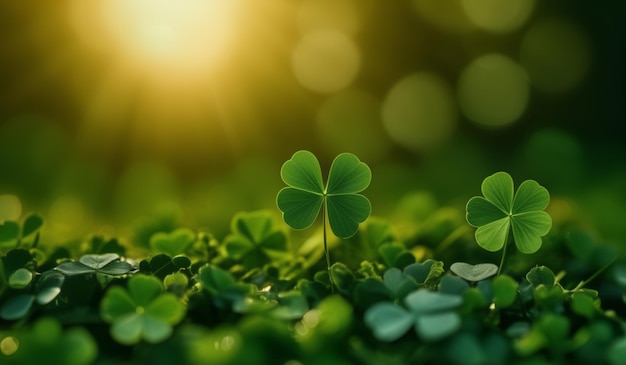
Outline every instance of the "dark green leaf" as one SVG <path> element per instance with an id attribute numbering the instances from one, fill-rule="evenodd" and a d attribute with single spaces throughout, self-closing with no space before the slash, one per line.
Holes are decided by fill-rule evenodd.
<path id="1" fill-rule="evenodd" d="M 48 271 L 43 273 L 37 284 L 35 289 L 37 302 L 41 305 L 47 304 L 51 302 L 60 294 L 62 286 L 65 280 L 65 276 L 60 273 L 53 271 Z"/>
<path id="2" fill-rule="evenodd" d="M 532 286 L 536 287 L 540 285 L 544 285 L 549 288 L 555 285 L 556 278 L 554 274 L 548 267 L 544 266 L 537 266 L 532 269 L 527 273 L 526 278 Z"/>
<path id="3" fill-rule="evenodd" d="M 35 300 L 35 296 L 30 294 L 19 294 L 15 296 L 10 298 L 5 302 L 0 310 L 0 317 L 6 320 L 16 320 L 21 318 L 25 316 L 29 311 L 31 307 Z"/>
<path id="4" fill-rule="evenodd" d="M 22 233 L 22 237 L 27 237 L 39 230 L 43 225 L 44 222 L 42 217 L 37 214 L 31 213 L 25 220 L 23 224 Z"/>
<path id="5" fill-rule="evenodd" d="M 510 277 L 505 275 L 501 275 L 492 280 L 492 288 L 493 302 L 496 308 L 504 308 L 508 307 L 513 304 L 517 296 L 518 283 Z"/>
<path id="6" fill-rule="evenodd" d="M 33 273 L 25 268 L 20 268 L 13 272 L 9 277 L 8 282 L 10 287 L 17 289 L 21 289 L 29 286 L 33 278 Z"/>
<path id="7" fill-rule="evenodd" d="M 0 222 L 0 247 L 10 247 L 15 244 L 15 242 L 19 237 L 20 229 L 19 225 L 15 222 L 11 221 Z"/>

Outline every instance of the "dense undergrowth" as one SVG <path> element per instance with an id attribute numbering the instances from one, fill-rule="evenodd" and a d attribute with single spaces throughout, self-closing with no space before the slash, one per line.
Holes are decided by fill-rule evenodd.
<path id="1" fill-rule="evenodd" d="M 485 208 L 482 201 L 463 206 L 437 206 L 427 193 L 412 193 L 398 204 L 398 213 L 388 218 L 370 217 L 348 238 L 327 237 L 325 216 L 319 229 L 293 232 L 282 221 L 275 210 L 242 212 L 232 217 L 231 234 L 219 240 L 210 233 L 182 227 L 173 230 L 153 225 L 133 238 L 89 236 L 80 245 L 41 247 L 39 241 L 44 219 L 35 214 L 0 225 L 0 364 L 60 363 L 69 365 L 92 364 L 279 364 L 291 365 L 390 364 L 623 364 L 626 357 L 625 307 L 626 269 L 615 246 L 602 244 L 572 216 L 554 214 L 547 233 L 536 228 L 537 238 L 525 238 L 506 228 L 501 245 L 474 231 L 492 222 L 484 216 L 472 218 L 473 204 Z"/>

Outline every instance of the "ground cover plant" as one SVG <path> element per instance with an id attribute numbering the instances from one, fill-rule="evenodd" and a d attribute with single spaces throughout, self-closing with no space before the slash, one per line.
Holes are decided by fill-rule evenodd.
<path id="1" fill-rule="evenodd" d="M 480 196 L 470 197 L 465 206 L 419 206 L 419 200 L 408 208 L 427 212 L 424 219 L 410 220 L 410 234 L 399 235 L 394 220 L 371 216 L 371 202 L 360 193 L 367 188 L 373 175 L 367 165 L 351 154 L 341 154 L 334 159 L 324 185 L 319 160 L 309 151 L 298 151 L 284 164 L 280 174 L 287 186 L 277 193 L 277 208 L 239 213 L 232 218 L 231 233 L 222 239 L 187 227 L 155 228 L 142 251 L 132 250 L 123 238 L 94 235 L 75 247 L 40 247 L 39 236 L 46 219 L 36 214 L 0 223 L 0 364 L 62 363 L 67 364 L 367 364 L 623 364 L 626 357 L 625 307 L 626 267 L 614 247 L 598 242 L 588 231 L 569 220 L 554 220 L 549 213 L 550 192 L 533 179 L 522 182 L 516 190 L 512 176 L 500 171 L 483 179 Z M 293 238 L 291 228 L 310 234 L 302 242 Z M 321 214 L 321 229 L 309 228 Z M 327 224 L 335 237 L 327 236 Z"/>

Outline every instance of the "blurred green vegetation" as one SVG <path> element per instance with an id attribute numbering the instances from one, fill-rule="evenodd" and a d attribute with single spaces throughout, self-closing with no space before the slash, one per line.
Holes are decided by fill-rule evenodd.
<path id="1" fill-rule="evenodd" d="M 375 216 L 392 216 L 402 201 L 423 193 L 438 204 L 460 207 L 473 195 L 484 177 L 498 170 L 508 171 L 516 180 L 535 179 L 551 191 L 551 213 L 556 219 L 574 216 L 605 240 L 622 245 L 626 242 L 626 179 L 624 138 L 626 65 L 624 5 L 616 1 L 600 5 L 582 1 L 550 1 L 517 0 L 512 2 L 457 0 L 438 2 L 423 0 L 401 1 L 311 0 L 255 2 L 232 2 L 234 9 L 204 9 L 228 20 L 230 37 L 217 58 L 202 47 L 227 29 L 184 28 L 171 12 L 157 12 L 156 7 L 134 12 L 117 2 L 97 4 L 90 10 L 77 1 L 32 5 L 13 2 L 0 4 L 0 80 L 0 222 L 35 211 L 48 218 L 42 240 L 63 244 L 82 240 L 87 232 L 134 237 L 145 244 L 151 227 L 193 226 L 224 237 L 235 212 L 275 208 L 275 195 L 282 186 L 279 174 L 281 164 L 298 149 L 314 151 L 327 171 L 331 158 L 341 152 L 352 152 L 372 168 L 373 180 L 367 192 Z M 156 46 L 140 55 L 141 45 Z"/>

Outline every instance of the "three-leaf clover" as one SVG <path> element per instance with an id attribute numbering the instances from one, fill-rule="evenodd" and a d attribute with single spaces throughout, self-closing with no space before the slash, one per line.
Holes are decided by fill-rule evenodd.
<path id="1" fill-rule="evenodd" d="M 138 343 L 142 339 L 150 343 L 158 343 L 168 338 L 173 331 L 172 326 L 178 323 L 184 318 L 185 308 L 181 301 L 173 293 L 165 293 L 161 281 L 152 276 L 138 274 L 129 279 L 126 289 L 120 286 L 115 286 L 108 290 L 101 302 L 101 314 L 104 320 L 111 323 L 110 331 L 113 338 L 120 343 L 129 345 Z"/>
<path id="2" fill-rule="evenodd" d="M 335 158 L 331 165 L 326 186 L 323 183 L 320 165 L 315 155 L 308 151 L 302 150 L 293 154 L 292 158 L 284 163 L 281 169 L 281 177 L 288 186 L 280 190 L 277 196 L 277 205 L 282 212 L 285 222 L 294 229 L 305 229 L 312 225 L 324 204 L 332 232 L 339 238 L 348 238 L 354 235 L 358 230 L 358 226 L 368 218 L 371 212 L 371 205 L 368 199 L 359 193 L 367 188 L 371 180 L 371 172 L 368 166 L 359 160 L 355 155 L 348 153 L 342 153 Z"/>
<path id="3" fill-rule="evenodd" d="M 469 224 L 477 228 L 475 235 L 477 243 L 486 250 L 495 252 L 505 247 L 510 231 L 517 248 L 524 253 L 535 253 L 542 245 L 541 237 L 548 233 L 552 225 L 552 221 L 550 215 L 544 211 L 550 200 L 549 191 L 533 180 L 526 180 L 520 185 L 515 193 L 513 181 L 510 175 L 505 172 L 498 172 L 484 179 L 481 188 L 483 196 L 475 196 L 468 201 L 466 208 L 466 217 Z"/>

